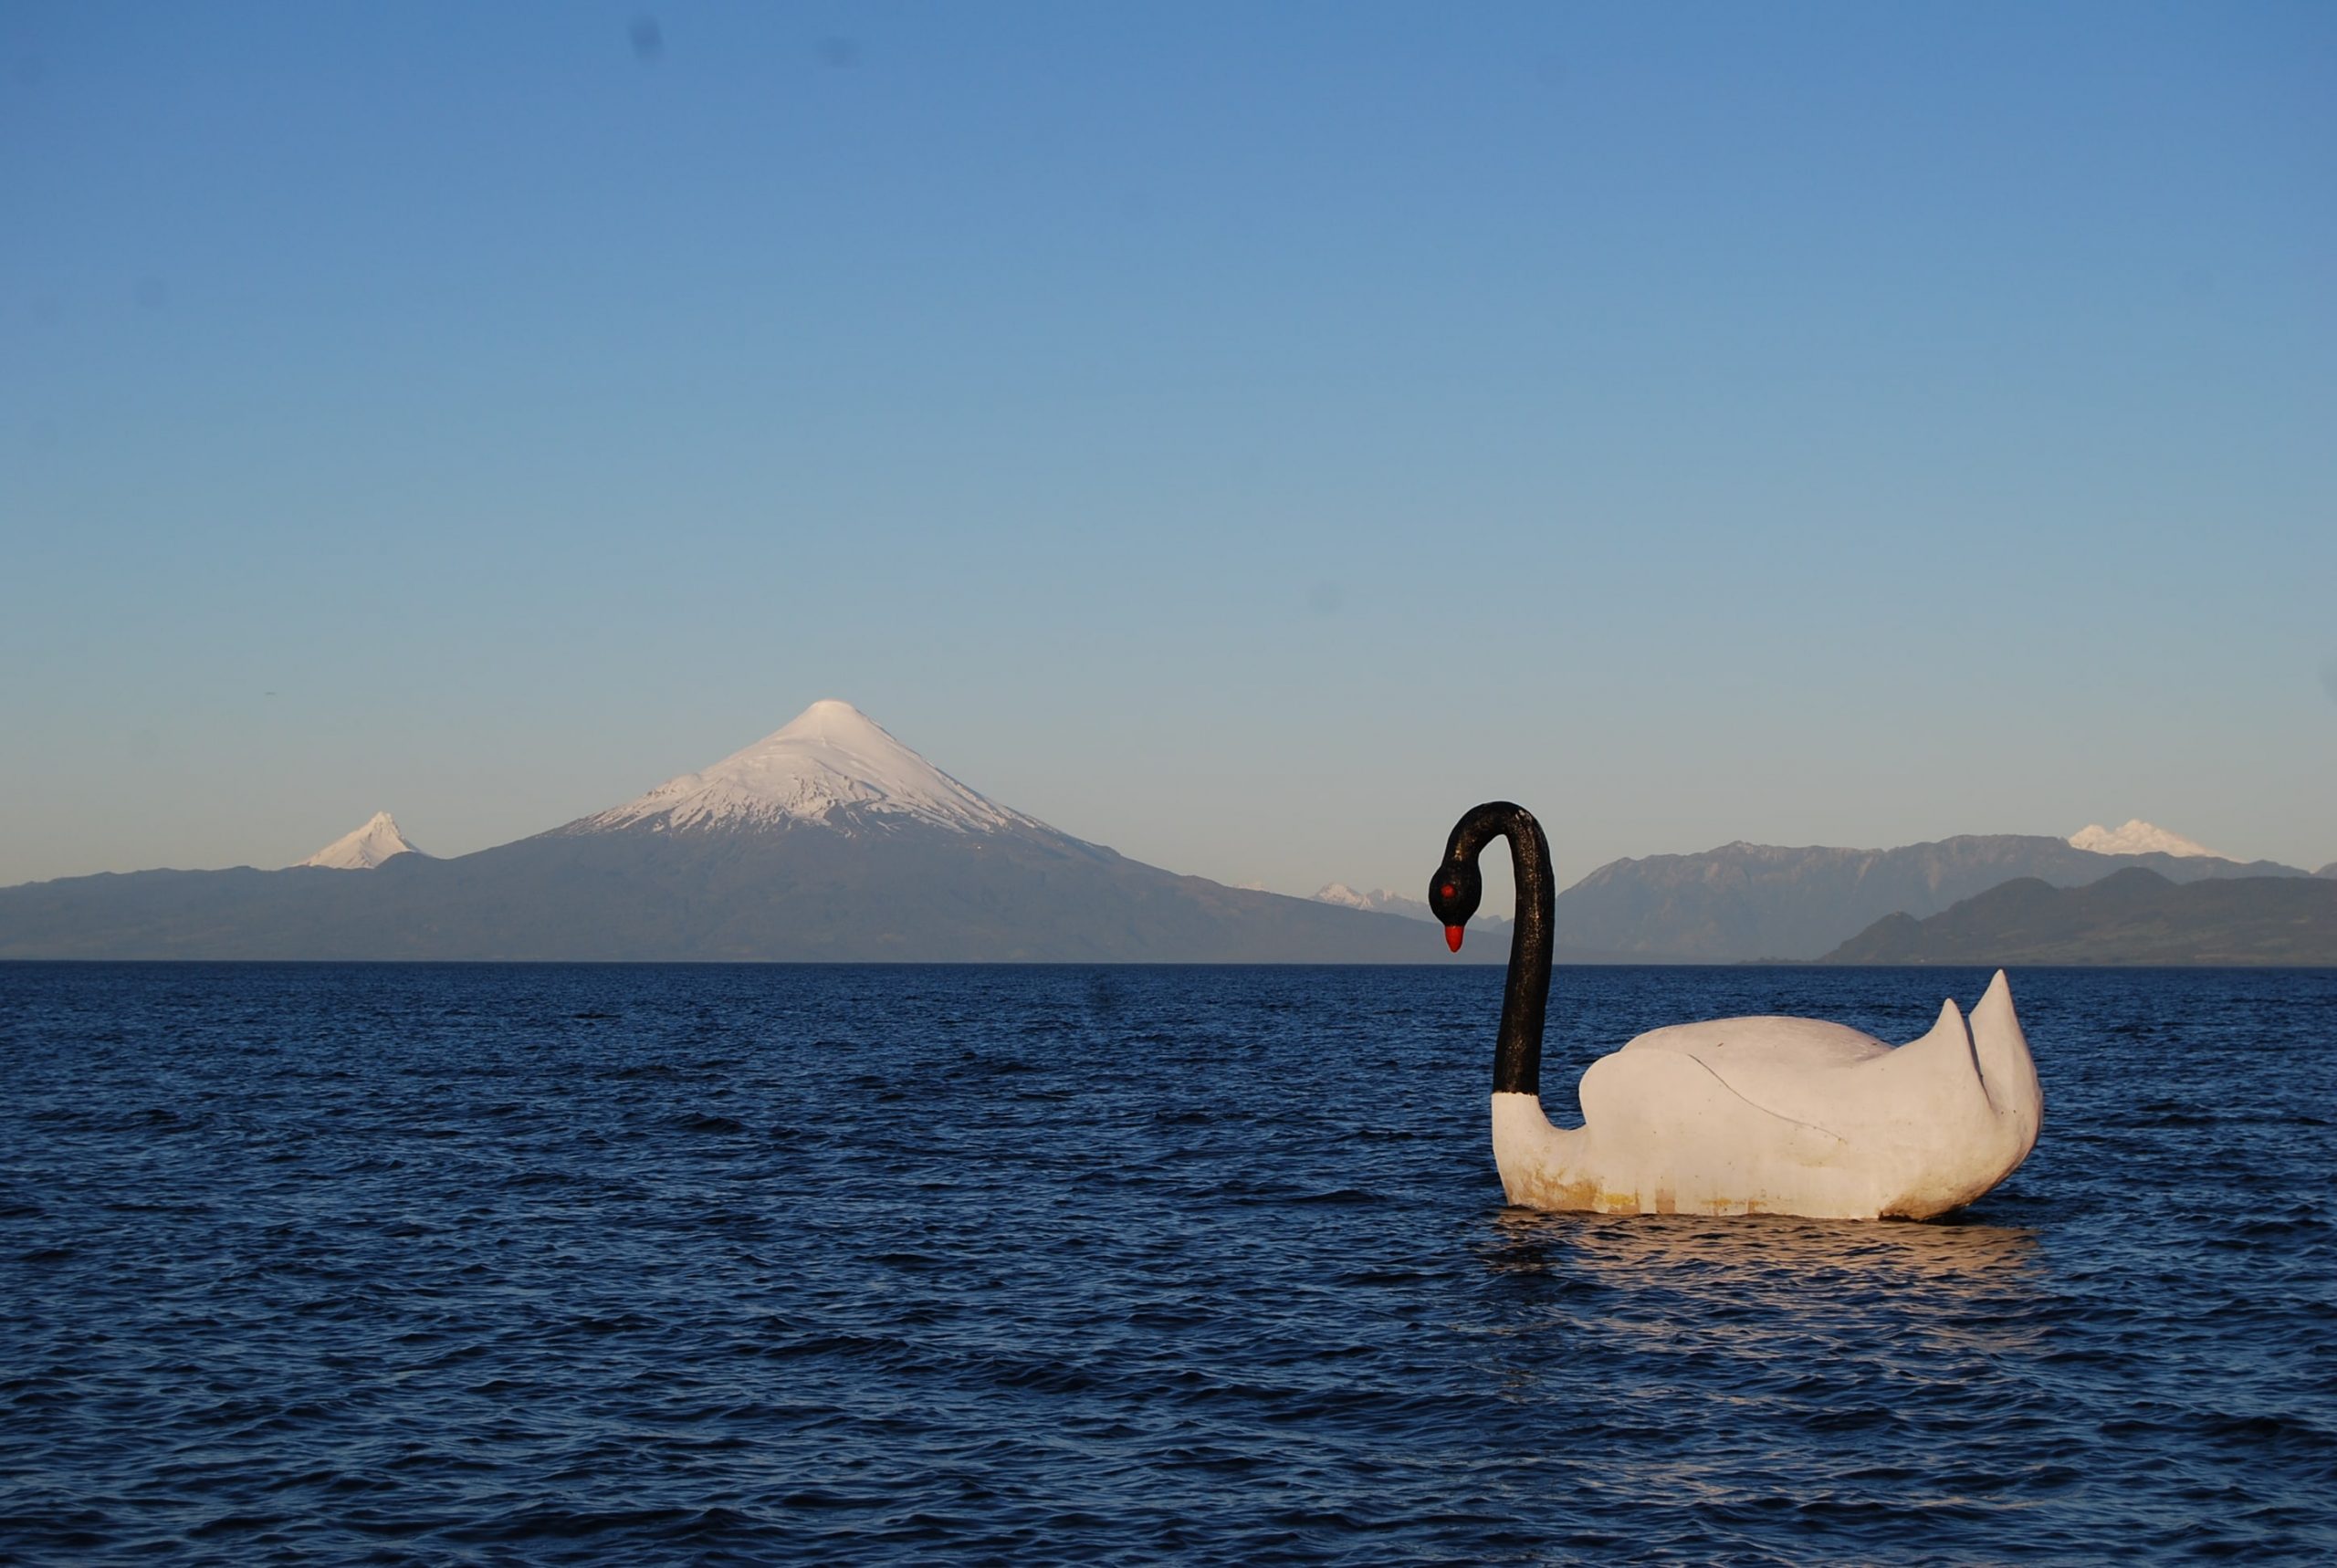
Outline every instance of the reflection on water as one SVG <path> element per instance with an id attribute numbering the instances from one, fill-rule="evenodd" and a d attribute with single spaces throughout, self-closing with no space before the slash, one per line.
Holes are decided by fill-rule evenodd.
<path id="1" fill-rule="evenodd" d="M 1909 1357 L 1893 1375 L 1923 1378 L 1946 1356 L 2002 1355 L 2035 1349 L 2048 1333 L 2039 1248 L 2031 1229 L 1983 1224 L 1863 1222 L 1763 1216 L 1739 1218 L 1548 1215 L 1506 1207 L 1491 1218 L 1478 1255 L 1488 1275 L 1513 1284 L 1512 1312 L 1485 1332 L 1497 1339 L 1558 1333 L 1578 1353 L 1627 1351 L 1670 1354 L 1716 1347 L 1759 1360 Z M 1518 1368 L 1504 1361 L 1502 1376 L 1513 1379 Z"/>
<path id="2" fill-rule="evenodd" d="M 1712 1551 L 1715 1520 L 1753 1526 L 1734 1550 L 1754 1552 L 1787 1519 L 1797 1530 L 1839 1511 L 1853 1515 L 1887 1493 L 1893 1531 L 1867 1537 L 1870 1554 L 1926 1518 L 1941 1528 L 1995 1515 L 2007 1491 L 2075 1479 L 2008 1429 L 1990 1431 L 1988 1406 L 2012 1384 L 2041 1376 L 2050 1305 L 2038 1236 L 2029 1228 L 1977 1223 L 1902 1224 L 1791 1218 L 1545 1215 L 1504 1208 L 1483 1223 L 1477 1258 L 1501 1309 L 1475 1325 L 1484 1391 L 1517 1413 L 1514 1431 L 1489 1431 L 1488 1447 L 1512 1473 L 1501 1491 L 1524 1509 L 1535 1489 L 1560 1483 L 1640 1515 L 1641 1542 L 1676 1532 L 1682 1551 Z M 1958 1432 L 1955 1461 L 1942 1465 L 1935 1445 Z M 1630 1456 L 1620 1473 L 1607 1458 Z"/>
<path id="3" fill-rule="evenodd" d="M 1734 1299 L 1776 1297 L 1781 1304 L 1841 1291 L 1903 1289 L 1975 1298 L 2015 1290 L 2037 1257 L 2037 1237 L 2032 1229 L 1957 1220 L 1914 1223 L 1809 1219 L 1775 1216 L 1739 1217 L 1556 1215 L 1505 1207 L 1491 1219 L 1492 1235 L 1480 1251 L 1487 1269 L 1497 1273 L 1569 1272 L 1613 1288 L 1723 1292 Z"/>

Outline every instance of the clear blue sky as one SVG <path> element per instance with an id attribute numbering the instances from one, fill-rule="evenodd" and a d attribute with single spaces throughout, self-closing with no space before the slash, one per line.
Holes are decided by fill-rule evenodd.
<path id="1" fill-rule="evenodd" d="M 434 852 L 472 851 L 604 807 L 842 695 L 974 787 L 1074 832 L 1172 868 L 1304 893 L 1330 879 L 1414 888 L 1462 807 L 1500 794 L 1538 810 L 1570 878 L 1609 858 L 1752 841 L 1870 844 L 2148 818 L 2237 855 L 2337 859 L 2337 20 L 2330 5 L 1015 6 L 121 5 L 11 3 L 0 33 L 0 882 L 160 864 L 284 863 L 387 807 Z"/>

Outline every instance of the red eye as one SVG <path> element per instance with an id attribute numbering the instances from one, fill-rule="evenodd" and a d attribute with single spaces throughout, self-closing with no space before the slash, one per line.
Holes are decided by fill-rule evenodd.
<path id="1" fill-rule="evenodd" d="M 1450 899 L 1457 896 L 1457 887 L 1451 883 L 1445 883 L 1440 890 L 1441 896 Z"/>

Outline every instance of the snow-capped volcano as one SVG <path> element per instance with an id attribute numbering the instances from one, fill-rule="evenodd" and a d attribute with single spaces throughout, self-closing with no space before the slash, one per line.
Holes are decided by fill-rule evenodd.
<path id="1" fill-rule="evenodd" d="M 847 831 L 859 825 L 921 824 L 963 833 L 992 833 L 1021 829 L 1052 831 L 1034 820 L 1002 808 L 935 768 L 847 702 L 825 699 L 813 704 L 779 731 L 701 771 L 681 775 L 633 800 L 559 830 L 570 833 L 645 829 L 655 831 L 815 824 Z"/>
<path id="2" fill-rule="evenodd" d="M 372 869 L 399 854 L 421 852 L 404 837 L 389 812 L 376 812 L 366 823 L 295 864 L 299 867 L 357 870 Z"/>
<path id="3" fill-rule="evenodd" d="M 2098 824 L 2090 824 L 2066 841 L 2072 848 L 2101 854 L 2124 855 L 2160 853 L 2179 857 L 2232 858 L 2136 818 L 2113 831 Z"/>

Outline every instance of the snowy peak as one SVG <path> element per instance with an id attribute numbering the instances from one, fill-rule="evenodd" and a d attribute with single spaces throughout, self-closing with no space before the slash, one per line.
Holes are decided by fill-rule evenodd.
<path id="1" fill-rule="evenodd" d="M 939 770 L 847 702 L 826 700 L 815 703 L 777 732 L 701 771 L 681 775 L 629 801 L 572 825 L 568 831 L 599 831 L 642 828 L 660 831 L 813 823 L 841 830 L 852 821 L 887 818 L 963 832 L 983 833 L 1044 826 L 997 805 Z"/>
<path id="2" fill-rule="evenodd" d="M 2160 853 L 2179 857 L 2230 858 L 2194 841 L 2137 819 L 2131 820 L 2115 831 L 2092 823 L 2065 841 L 2073 848 L 2101 854 L 2120 855 Z"/>
<path id="3" fill-rule="evenodd" d="M 1403 896 L 1383 888 L 1363 893 L 1342 883 L 1334 883 L 1325 886 L 1313 895 L 1315 901 L 1368 912 L 1396 914 L 1417 919 L 1433 919 L 1424 900 Z"/>
<path id="4" fill-rule="evenodd" d="M 421 852 L 402 833 L 391 814 L 377 811 L 365 824 L 296 863 L 296 867 L 314 867 L 346 870 L 369 870 L 399 854 Z"/>

